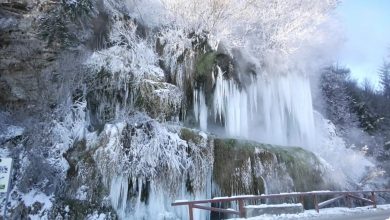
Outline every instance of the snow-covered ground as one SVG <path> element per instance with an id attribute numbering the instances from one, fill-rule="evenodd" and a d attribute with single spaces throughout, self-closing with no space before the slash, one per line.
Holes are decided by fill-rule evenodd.
<path id="1" fill-rule="evenodd" d="M 341 216 L 344 216 L 347 220 L 349 215 L 350 217 L 361 214 L 367 214 L 374 213 L 386 210 L 390 211 L 390 205 L 390 204 L 385 205 L 378 205 L 376 209 L 371 206 L 352 208 L 341 207 L 320 209 L 320 212 L 318 213 L 314 210 L 307 210 L 303 213 L 295 214 L 271 215 L 264 215 L 256 217 L 244 219 L 247 220 L 278 220 L 293 219 L 291 220 L 300 219 L 316 219 L 320 218 L 322 219 L 326 218 L 333 219 L 337 219 Z M 390 212 L 385 220 L 390 219 Z M 245 220 L 238 218 L 234 220 Z"/>

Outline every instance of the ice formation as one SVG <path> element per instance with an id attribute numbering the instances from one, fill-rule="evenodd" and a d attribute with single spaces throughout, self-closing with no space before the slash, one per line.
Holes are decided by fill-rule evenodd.
<path id="1" fill-rule="evenodd" d="M 150 96 L 159 97 L 161 103 L 175 103 L 167 109 L 181 109 L 181 120 L 186 120 L 192 115 L 198 127 L 205 132 L 215 132 L 227 137 L 255 140 L 260 142 L 281 145 L 303 146 L 314 151 L 321 157 L 329 151 L 317 152 L 318 139 L 313 109 L 309 76 L 300 68 L 289 67 L 277 68 L 275 63 L 267 63 L 260 68 L 258 64 L 251 73 L 239 67 L 238 62 L 247 62 L 253 60 L 251 56 L 240 58 L 227 48 L 227 55 L 234 66 L 234 71 L 228 72 L 214 60 L 213 50 L 219 49 L 219 45 L 213 36 L 187 32 L 177 27 L 163 29 L 157 36 L 149 36 L 153 39 L 143 40 L 137 37 L 135 24 L 126 25 L 116 21 L 110 36 L 115 46 L 94 53 L 86 64 L 93 73 L 104 71 L 108 73 L 109 94 L 105 91 L 98 97 L 98 114 L 104 127 L 97 140 L 88 146 L 95 150 L 94 157 L 104 178 L 104 184 L 109 190 L 109 198 L 112 205 L 122 219 L 131 218 L 140 219 L 157 215 L 158 219 L 170 218 L 174 216 L 184 219 L 188 216 L 185 208 L 171 208 L 170 203 L 173 198 L 188 199 L 210 198 L 212 190 L 218 190 L 218 186 L 211 186 L 213 160 L 212 149 L 207 137 L 201 138 L 201 143 L 191 144 L 181 139 L 178 135 L 179 131 L 146 116 L 135 112 L 142 110 L 152 112 L 147 109 L 136 109 L 144 105 Z M 286 186 L 278 187 L 274 179 L 280 174 L 270 174 L 263 178 L 265 186 L 275 184 L 269 190 L 285 189 L 292 190 L 292 179 L 288 176 L 282 176 Z M 112 117 L 105 118 L 105 105 L 115 110 Z M 197 219 L 207 219 L 207 213 L 196 212 Z M 250 184 L 248 172 L 243 172 L 243 182 Z M 198 60 L 203 54 L 209 55 L 201 65 Z M 163 86 L 164 79 L 175 86 L 171 87 Z M 156 42 L 156 53 L 151 42 Z M 352 178 L 357 178 L 361 173 L 356 173 Z M 176 96 L 167 90 L 180 94 Z M 198 79 L 206 77 L 206 82 Z M 247 160 L 247 168 L 252 161 Z M 178 110 L 174 113 L 178 118 Z"/>
<path id="2" fill-rule="evenodd" d="M 48 152 L 47 163 L 52 166 L 62 179 L 66 179 L 70 164 L 63 156 L 77 144 L 85 148 L 80 151 L 90 155 L 102 179 L 102 185 L 108 192 L 106 198 L 121 219 L 187 219 L 186 207 L 173 208 L 170 203 L 178 198 L 188 200 L 209 198 L 221 191 L 222 186 L 218 186 L 213 175 L 215 139 L 210 132 L 228 138 L 252 140 L 269 144 L 291 146 L 301 146 L 315 153 L 324 163 L 318 166 L 316 159 L 305 164 L 317 165 L 313 170 L 323 171 L 323 164 L 336 171 L 340 182 L 352 181 L 356 183 L 366 168 L 372 165 L 365 157 L 345 148 L 345 144 L 335 133 L 331 123 L 313 110 L 309 75 L 293 56 L 299 45 L 304 44 L 317 27 L 325 18 L 326 11 L 333 5 L 333 1 L 304 0 L 302 4 L 296 4 L 292 1 L 275 1 L 276 7 L 266 1 L 258 1 L 253 5 L 246 5 L 239 1 L 220 1 L 222 10 L 218 18 L 209 4 L 214 1 L 134 0 L 124 1 L 108 0 L 101 3 L 100 8 L 107 16 L 107 45 L 89 52 L 83 65 L 85 72 L 80 82 L 75 82 L 79 95 L 71 94 L 60 107 L 49 127 L 53 145 Z M 261 181 L 265 192 L 288 191 L 294 190 L 293 180 L 285 163 L 280 164 L 276 153 L 292 155 L 290 151 L 277 151 L 270 153 L 262 148 L 255 149 L 238 168 L 233 166 L 233 176 L 241 178 L 231 194 L 252 189 L 253 179 Z M 28 207 L 36 200 L 42 200 L 44 212 L 52 207 L 51 196 L 45 196 L 39 192 L 31 191 L 23 200 Z M 22 127 L 10 126 L 4 132 L 0 132 L 0 141 L 20 136 L 24 131 Z M 81 201 L 88 200 L 89 186 L 77 186 L 75 198 Z M 196 219 L 208 219 L 208 213 L 196 210 Z M 105 219 L 106 214 L 92 213 L 87 218 Z M 80 1 L 68 0 L 64 3 L 71 7 L 78 7 Z M 308 152 L 301 149 L 293 159 L 302 159 Z M 229 163 L 232 158 L 224 158 L 225 154 L 220 163 Z M 294 7 L 299 13 L 289 13 L 290 7 Z M 20 166 L 27 166 L 30 161 L 26 159 Z M 206 20 L 200 12 L 213 17 Z M 201 129 L 191 131 L 186 125 Z M 351 164 L 358 166 L 350 173 Z M 309 16 L 297 17 L 300 12 Z M 277 60 L 270 57 L 279 54 Z M 272 17 L 282 19 L 275 22 Z"/>

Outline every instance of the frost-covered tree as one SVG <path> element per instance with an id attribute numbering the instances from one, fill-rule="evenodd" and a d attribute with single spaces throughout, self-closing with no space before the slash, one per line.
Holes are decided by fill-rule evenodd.
<path id="1" fill-rule="evenodd" d="M 383 91 L 383 95 L 385 99 L 386 100 L 390 101 L 390 62 L 384 62 L 380 68 L 379 70 L 380 82 Z"/>
<path id="2" fill-rule="evenodd" d="M 334 123 L 342 130 L 346 131 L 353 127 L 358 128 L 371 133 L 378 129 L 380 125 L 380 116 L 381 114 L 378 110 L 381 104 L 379 95 L 374 90 L 370 82 L 366 80 L 364 84 L 361 86 L 355 81 L 350 78 L 350 71 L 347 69 L 333 66 L 325 69 L 322 74 L 321 83 L 321 88 L 326 104 L 326 113 L 330 120 Z"/>
<path id="3" fill-rule="evenodd" d="M 358 85 L 354 80 L 348 80 L 345 82 L 347 90 L 347 93 L 350 98 L 350 111 L 357 116 L 359 123 L 359 127 L 365 131 L 371 133 L 377 129 L 379 125 L 378 123 L 379 115 L 375 110 L 378 106 L 378 100 L 377 95 L 374 91 L 370 83 L 367 80 L 363 86 L 364 87 Z"/>
<path id="4" fill-rule="evenodd" d="M 220 41 L 229 42 L 229 47 L 243 47 L 250 43 L 253 50 L 262 53 L 269 50 L 284 53 L 291 53 L 300 47 L 303 41 L 312 40 L 314 36 L 321 37 L 322 35 L 318 30 L 318 26 L 327 20 L 329 11 L 334 8 L 339 0 L 292 0 L 247 0 L 243 1 L 237 0 L 193 0 L 189 1 L 175 0 L 161 0 L 162 6 L 167 10 L 169 15 L 165 17 L 172 22 L 166 22 L 173 24 L 192 33 L 208 33 L 216 42 Z M 151 0 L 146 1 L 129 0 L 133 8 L 142 13 L 147 13 L 143 8 L 153 6 L 155 10 L 158 4 Z M 149 17 L 154 15 L 149 14 Z"/>
<path id="5" fill-rule="evenodd" d="M 346 82 L 350 73 L 350 69 L 343 68 L 336 66 L 332 66 L 325 69 L 322 74 L 321 82 L 321 86 L 322 92 L 324 96 L 326 107 L 326 112 L 329 119 L 334 123 L 342 128 L 350 126 L 354 123 L 356 126 L 357 119 L 355 115 L 351 113 L 350 109 L 351 97 L 349 97 L 347 89 Z"/>

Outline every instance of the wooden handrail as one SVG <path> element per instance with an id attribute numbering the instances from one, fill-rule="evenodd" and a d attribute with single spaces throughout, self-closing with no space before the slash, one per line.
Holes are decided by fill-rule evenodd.
<path id="1" fill-rule="evenodd" d="M 317 195 L 322 196 L 326 195 L 349 194 L 362 194 L 375 192 L 373 193 L 379 193 L 390 192 L 390 190 L 374 190 L 372 191 L 323 191 L 301 192 L 286 193 L 276 194 L 272 194 L 252 195 L 238 196 L 228 197 L 219 197 L 211 199 L 202 200 L 184 201 L 174 202 L 170 204 L 173 206 L 187 205 L 190 203 L 194 203 L 198 204 L 203 203 L 211 203 L 228 202 L 242 200 L 255 200 L 273 198 L 297 197 L 302 196 L 310 196 Z"/>
<path id="2" fill-rule="evenodd" d="M 369 199 L 359 197 L 354 195 L 348 194 L 347 197 L 349 197 L 359 200 L 361 200 L 368 203 L 373 204 L 374 204 L 374 201 L 373 201 Z"/>
<path id="3" fill-rule="evenodd" d="M 224 213 L 235 214 L 241 217 L 245 217 L 244 201 L 250 201 L 264 199 L 273 199 L 291 197 L 298 197 L 303 206 L 303 200 L 305 196 L 311 196 L 314 201 L 314 206 L 317 212 L 319 212 L 319 209 L 332 203 L 340 199 L 345 198 L 351 198 L 361 200 L 368 203 L 372 204 L 375 209 L 376 207 L 376 200 L 375 193 L 386 193 L 390 192 L 390 190 L 373 190 L 369 191 L 367 190 L 365 191 L 322 191 L 300 192 L 285 193 L 275 194 L 249 195 L 241 196 L 225 197 L 202 200 L 186 201 L 181 201 L 175 202 L 170 205 L 174 206 L 178 206 L 187 205 L 189 209 L 190 220 L 194 219 L 193 218 L 193 210 L 194 208 Z M 198 204 L 215 203 L 226 202 L 234 202 L 232 201 L 238 202 L 238 211 L 234 210 L 203 206 L 197 205 Z M 330 196 L 333 195 L 339 195 L 336 197 L 323 202 L 319 203 L 319 196 Z M 353 194 L 371 194 L 370 199 L 362 198 Z"/>
<path id="4" fill-rule="evenodd" d="M 342 199 L 346 197 L 346 195 L 340 195 L 342 196 L 338 196 L 334 198 L 328 200 L 320 203 L 318 204 L 319 208 L 322 208 L 330 204 L 335 202 L 336 201 L 340 199 Z"/>

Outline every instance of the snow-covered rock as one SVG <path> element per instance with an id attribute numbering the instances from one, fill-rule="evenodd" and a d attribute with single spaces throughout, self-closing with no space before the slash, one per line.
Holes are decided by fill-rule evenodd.
<path id="1" fill-rule="evenodd" d="M 0 124 L 0 144 L 10 140 L 14 138 L 22 136 L 25 130 L 23 127 L 16 126 L 12 125 L 8 125 Z"/>

